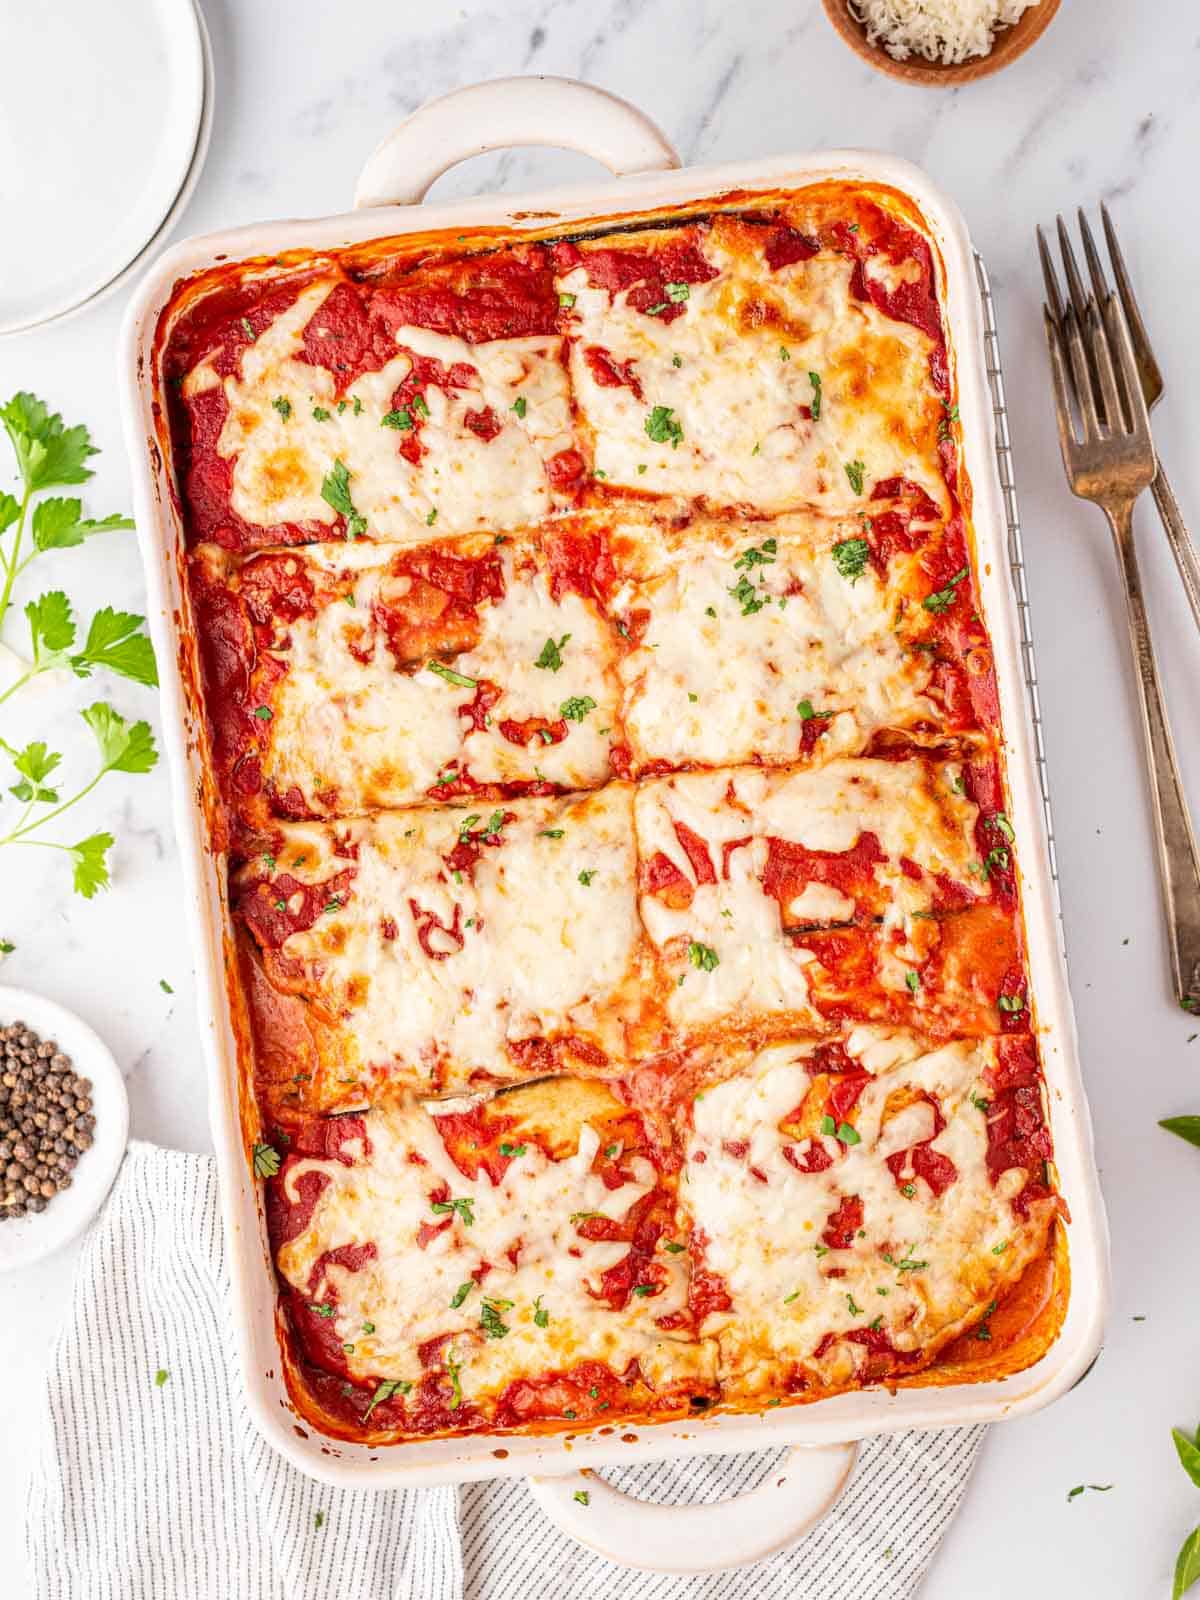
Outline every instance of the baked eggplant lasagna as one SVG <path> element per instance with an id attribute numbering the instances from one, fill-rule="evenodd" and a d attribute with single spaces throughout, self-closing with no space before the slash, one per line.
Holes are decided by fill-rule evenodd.
<path id="1" fill-rule="evenodd" d="M 164 419 L 185 531 L 192 680 L 206 712 L 209 825 L 228 889 L 232 1009 L 242 1057 L 247 1156 L 264 1182 L 286 1372 L 296 1410 L 328 1435 L 380 1443 L 461 1432 L 574 1429 L 808 1402 L 863 1385 L 965 1382 L 1020 1370 L 1045 1352 L 1066 1308 L 1067 1271 L 1024 945 L 995 677 L 979 594 L 937 252 L 909 200 L 881 187 L 828 184 L 626 222 L 584 235 L 428 236 L 222 266 L 180 285 L 158 331 Z"/>

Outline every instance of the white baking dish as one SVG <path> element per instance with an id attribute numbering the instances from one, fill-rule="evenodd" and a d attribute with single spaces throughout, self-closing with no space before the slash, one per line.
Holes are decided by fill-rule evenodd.
<path id="1" fill-rule="evenodd" d="M 251 1415 L 270 1443 L 306 1472 L 342 1486 L 407 1487 L 504 1475 L 543 1475 L 537 1492 L 552 1516 L 576 1536 L 633 1565 L 676 1567 L 696 1548 L 695 1569 L 755 1558 L 792 1540 L 836 1496 L 853 1462 L 853 1441 L 884 1431 L 992 1421 L 1038 1408 L 1064 1392 L 1086 1371 L 1099 1349 L 1107 1291 L 1107 1242 L 1068 992 L 993 443 L 992 407 L 985 370 L 979 289 L 971 247 L 961 215 L 918 169 L 880 153 L 837 151 L 680 171 L 670 144 L 639 111 L 603 91 L 562 79 L 519 79 L 479 85 L 431 104 L 408 120 L 372 155 L 358 183 L 355 212 L 323 219 L 269 223 L 184 242 L 165 255 L 140 288 L 127 313 L 120 350 L 123 410 L 162 686 L 163 727 L 195 949 L 212 1116 L 234 1293 L 233 1311 Z M 258 1190 L 246 1158 L 238 1100 L 238 1066 L 228 1012 L 224 950 L 227 921 L 219 863 L 208 851 L 200 806 L 200 715 L 182 671 L 181 527 L 154 424 L 153 332 L 176 281 L 215 263 L 299 248 L 327 250 L 376 238 L 447 227 L 538 226 L 670 207 L 734 190 L 751 194 L 830 178 L 861 179 L 894 186 L 916 201 L 941 251 L 949 339 L 956 356 L 960 411 L 985 612 L 993 644 L 1006 743 L 1012 819 L 1023 845 L 1020 862 L 1030 972 L 1062 1191 L 1070 1208 L 1071 1297 L 1065 1323 L 1048 1353 L 1032 1368 L 1002 1380 L 943 1387 L 866 1390 L 799 1407 L 592 1431 L 572 1437 L 485 1436 L 423 1441 L 383 1449 L 329 1440 L 300 1425 L 282 1381 L 275 1329 L 276 1295 Z M 560 1476 L 587 1465 L 804 1445 L 762 1490 L 719 1508 L 657 1508 L 628 1503 L 594 1479 L 586 1517 Z M 548 192 L 427 206 L 419 203 L 433 179 L 457 161 L 487 149 L 530 143 L 580 148 L 610 167 L 617 181 Z"/>

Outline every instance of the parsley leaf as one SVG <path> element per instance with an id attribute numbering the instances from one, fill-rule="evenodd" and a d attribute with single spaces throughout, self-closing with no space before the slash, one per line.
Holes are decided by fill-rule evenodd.
<path id="1" fill-rule="evenodd" d="M 547 639 L 534 665 L 539 668 L 555 672 L 559 671 L 563 664 L 561 651 L 571 637 L 571 633 L 566 633 L 556 642 L 552 637 Z"/>
<path id="2" fill-rule="evenodd" d="M 538 1295 L 534 1302 L 534 1322 L 536 1326 L 543 1329 L 547 1327 L 550 1319 L 548 1311 L 541 1304 L 542 1296 Z"/>
<path id="3" fill-rule="evenodd" d="M 493 1300 L 484 1300 L 480 1312 L 480 1325 L 487 1339 L 499 1339 L 505 1337 L 511 1329 L 503 1322 L 501 1314 L 501 1303 Z"/>
<path id="4" fill-rule="evenodd" d="M 963 567 L 951 577 L 943 588 L 926 596 L 922 603 L 925 609 L 934 614 L 944 613 L 955 599 L 958 585 L 968 577 L 968 568 Z"/>
<path id="5" fill-rule="evenodd" d="M 431 1209 L 436 1214 L 458 1213 L 466 1227 L 474 1224 L 473 1206 L 475 1200 L 471 1197 L 442 1201 L 431 1202 Z"/>
<path id="6" fill-rule="evenodd" d="M 347 535 L 351 541 L 367 531 L 367 520 L 356 510 L 351 497 L 349 484 L 352 474 L 341 459 L 337 457 L 331 470 L 322 481 L 321 496 L 332 508 L 346 519 Z"/>
<path id="7" fill-rule="evenodd" d="M 412 1386 L 411 1382 L 404 1380 L 384 1380 L 379 1383 L 361 1420 L 364 1425 L 377 1406 L 397 1395 L 407 1395 L 411 1390 Z"/>
<path id="8" fill-rule="evenodd" d="M 584 721 L 589 712 L 597 707 L 597 703 L 590 695 L 580 697 L 572 697 L 562 703 L 560 707 L 560 714 L 564 719 L 580 723 Z"/>
<path id="9" fill-rule="evenodd" d="M 35 547 L 40 553 L 53 548 L 71 548 L 82 544 L 87 537 L 102 532 L 133 529 L 133 519 L 117 513 L 101 520 L 83 519 L 81 503 L 76 497 L 68 499 L 52 497 L 41 501 L 34 507 L 31 520 L 31 531 Z"/>
<path id="10" fill-rule="evenodd" d="M 112 834 L 105 832 L 100 832 L 65 848 L 73 862 L 73 887 L 84 899 L 91 899 L 100 890 L 107 888 L 110 882 L 110 875 L 107 863 L 107 852 L 116 843 Z"/>
<path id="11" fill-rule="evenodd" d="M 105 607 L 93 617 L 83 649 L 70 659 L 71 669 L 81 678 L 89 677 L 94 668 L 101 667 L 149 687 L 157 686 L 158 678 L 152 644 L 148 637 L 139 631 L 145 619 L 140 615 L 114 611 L 111 607 Z"/>
<path id="12" fill-rule="evenodd" d="M 458 672 L 442 663 L 435 660 L 430 660 L 427 665 L 429 671 L 440 677 L 446 682 L 455 686 L 464 687 L 478 687 L 478 680 Z"/>
<path id="13" fill-rule="evenodd" d="M 845 471 L 851 487 L 856 494 L 862 494 L 864 486 L 865 463 L 857 459 L 845 464 Z"/>
<path id="14" fill-rule="evenodd" d="M 27 489 L 32 492 L 42 488 L 82 483 L 94 474 L 84 463 L 98 451 L 91 444 L 88 429 L 82 425 L 66 429 L 59 414 L 51 414 L 43 402 L 29 392 L 17 392 L 0 410 L 0 417 L 14 448 L 20 473 Z"/>
<path id="15" fill-rule="evenodd" d="M 268 1143 L 254 1143 L 252 1151 L 253 1170 L 256 1176 L 262 1178 L 273 1177 L 280 1171 L 281 1157 L 274 1147 Z"/>
<path id="16" fill-rule="evenodd" d="M 160 1388 L 164 1386 L 169 1378 L 169 1373 L 167 1369 L 157 1369 L 155 1376 L 155 1385 Z"/>
<path id="17" fill-rule="evenodd" d="M 50 591 L 25 605 L 25 614 L 28 619 L 34 660 L 38 661 L 43 650 L 54 653 L 65 651 L 75 642 L 76 627 L 69 601 L 63 591 Z"/>
<path id="18" fill-rule="evenodd" d="M 688 951 L 688 958 L 692 966 L 698 970 L 709 972 L 713 971 L 720 963 L 718 954 L 714 948 L 702 943 L 694 941 L 689 944 Z"/>
<path id="19" fill-rule="evenodd" d="M 832 549 L 833 558 L 840 575 L 854 583 L 864 573 L 870 554 L 869 542 L 861 537 L 835 543 Z"/>
<path id="20" fill-rule="evenodd" d="M 813 390 L 813 398 L 811 404 L 812 421 L 820 420 L 822 401 L 822 382 L 821 377 L 818 373 L 811 371 L 807 374 Z"/>
<path id="21" fill-rule="evenodd" d="M 684 437 L 682 425 L 675 417 L 673 407 L 658 405 L 653 408 L 645 420 L 645 432 L 652 441 L 660 443 L 670 443 L 673 448 L 678 448 Z"/>
<path id="22" fill-rule="evenodd" d="M 1158 1126 L 1174 1134 L 1192 1145 L 1200 1147 L 1200 1116 L 1192 1115 L 1182 1115 L 1159 1120 Z"/>

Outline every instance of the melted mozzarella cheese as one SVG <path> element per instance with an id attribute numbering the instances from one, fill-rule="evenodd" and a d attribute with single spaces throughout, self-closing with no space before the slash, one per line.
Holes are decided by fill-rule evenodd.
<path id="1" fill-rule="evenodd" d="M 315 1303 L 332 1299 L 351 1377 L 416 1382 L 422 1375 L 421 1345 L 451 1334 L 440 1361 L 457 1365 L 462 1397 L 475 1404 L 496 1398 L 512 1381 L 599 1360 L 619 1374 L 634 1359 L 661 1383 L 712 1367 L 712 1348 L 673 1338 L 660 1330 L 656 1320 L 686 1308 L 686 1258 L 657 1246 L 655 1277 L 664 1285 L 654 1296 L 631 1295 L 626 1308 L 616 1312 L 600 1297 L 603 1274 L 629 1253 L 626 1242 L 588 1240 L 576 1227 L 581 1212 L 621 1220 L 658 1182 L 653 1166 L 637 1155 L 627 1163 L 635 1179 L 611 1190 L 592 1168 L 599 1140 L 591 1125 L 582 1125 L 574 1154 L 552 1161 L 534 1141 L 527 1142 L 495 1184 L 484 1169 L 468 1179 L 452 1160 L 427 1109 L 411 1103 L 376 1110 L 366 1118 L 371 1152 L 353 1161 L 306 1159 L 290 1167 L 286 1181 L 288 1198 L 296 1203 L 304 1176 L 320 1172 L 327 1180 L 304 1231 L 277 1251 L 278 1266 L 285 1279 Z M 450 1223 L 422 1246 L 419 1230 L 443 1220 L 430 1206 L 441 1185 L 471 1205 L 451 1214 Z M 341 1247 L 374 1244 L 376 1254 L 354 1270 L 322 1258 Z M 480 1310 L 491 1305 L 504 1335 L 487 1337 Z"/>
<path id="2" fill-rule="evenodd" d="M 591 287 L 584 262 L 559 279 L 560 290 L 573 295 L 578 327 L 570 351 L 571 378 L 581 412 L 594 431 L 595 469 L 614 483 L 661 494 L 697 496 L 719 505 L 746 504 L 773 513 L 804 504 L 837 514 L 861 507 L 874 482 L 901 475 L 921 485 L 943 511 L 950 504 L 936 450 L 936 428 L 943 412 L 928 371 L 933 344 L 927 335 L 851 295 L 851 261 L 828 253 L 770 272 L 735 222 L 719 218 L 698 246 L 719 274 L 706 283 L 690 284 L 683 315 L 667 323 L 628 306 L 627 292 Z M 593 345 L 608 351 L 620 367 L 631 361 L 643 392 L 598 384 L 584 353 Z M 682 434 L 655 442 L 646 429 L 654 407 L 667 407 Z M 810 419 L 815 389 L 810 373 L 821 379 L 820 417 Z M 856 488 L 846 467 L 861 462 L 863 483 Z"/>
<path id="3" fill-rule="evenodd" d="M 348 864 L 334 849 L 349 837 L 357 851 L 349 893 L 309 929 L 285 939 L 280 956 L 303 966 L 306 990 L 336 1022 L 347 1059 L 362 1070 L 384 1069 L 411 1083 L 447 1089 L 480 1077 L 516 1077 L 527 1071 L 509 1049 L 522 1041 L 577 1036 L 592 1040 L 619 1062 L 625 1054 L 625 1025 L 636 1011 L 641 946 L 634 891 L 635 871 L 630 788 L 616 783 L 585 798 L 481 803 L 469 813 L 445 808 L 394 812 L 334 829 L 321 823 L 282 825 L 278 865 L 304 882 L 322 883 Z M 482 848 L 473 873 L 451 869 L 446 862 L 470 813 L 482 829 L 496 813 L 514 816 L 499 829 L 500 845 Z"/>
<path id="4" fill-rule="evenodd" d="M 771 836 L 815 851 L 848 852 L 865 832 L 874 833 L 886 858 L 872 869 L 890 899 L 884 926 L 904 929 L 914 913 L 928 912 L 929 885 L 909 877 L 900 866 L 902 856 L 929 873 L 969 882 L 968 864 L 974 862 L 975 805 L 950 787 L 957 768 L 936 763 L 840 760 L 815 770 L 726 769 L 653 780 L 639 787 L 635 807 L 639 856 L 644 862 L 660 851 L 694 887 L 690 905 L 677 910 L 656 894 L 643 894 L 640 903 L 644 927 L 673 983 L 666 1000 L 667 1014 L 676 1025 L 691 1027 L 758 1016 L 791 1017 L 820 1027 L 810 1004 L 806 967 L 811 957 L 785 939 L 779 904 L 765 893 L 762 880 Z M 838 920 L 846 896 L 811 883 L 788 910 L 797 919 Z M 674 827 L 679 823 L 706 842 L 717 882 L 700 884 Z M 881 981 L 903 995 L 910 952 L 904 943 L 888 949 Z M 706 964 L 698 945 L 716 953 Z"/>
<path id="5" fill-rule="evenodd" d="M 700 1332 L 718 1337 L 722 1380 L 727 1394 L 769 1388 L 789 1361 L 806 1365 L 831 1384 L 850 1380 L 865 1358 L 864 1346 L 845 1340 L 816 1355 L 824 1337 L 871 1328 L 887 1333 L 897 1351 L 915 1353 L 955 1332 L 1041 1250 L 1047 1223 L 1045 1210 L 1022 1219 L 1011 1203 L 1025 1185 L 1025 1169 L 1005 1171 L 994 1185 L 988 1173 L 985 1073 L 995 1045 L 963 1041 L 926 1053 L 913 1041 L 885 1066 L 871 1046 L 894 1056 L 894 1040 L 860 1028 L 848 1048 L 873 1075 L 851 1115 L 860 1142 L 848 1145 L 825 1133 L 814 1136 L 832 1162 L 823 1172 L 802 1173 L 783 1155 L 786 1146 L 802 1156 L 810 1140 L 797 1140 L 781 1127 L 803 1103 L 811 1083 L 805 1045 L 779 1045 L 762 1052 L 744 1074 L 709 1088 L 696 1100 L 683 1195 L 694 1226 L 706 1234 L 705 1264 L 726 1282 L 733 1309 L 707 1317 Z M 958 1175 L 939 1197 L 921 1177 L 903 1168 L 898 1181 L 885 1163 L 888 1156 L 929 1138 L 935 1121 L 926 1095 L 936 1100 L 945 1124 L 929 1147 L 952 1162 Z M 822 1236 L 846 1196 L 862 1201 L 862 1220 L 848 1248 L 830 1248 Z"/>
<path id="6" fill-rule="evenodd" d="M 447 767 L 464 765 L 478 783 L 511 783 L 544 780 L 573 790 L 595 787 L 607 777 L 618 695 L 612 632 L 593 605 L 570 590 L 554 600 L 544 568 L 528 548 L 506 543 L 500 554 L 504 583 L 503 597 L 480 604 L 478 642 L 453 658 L 454 674 L 495 685 L 501 692 L 489 713 L 490 725 L 476 728 L 460 714 L 478 692 L 473 685 L 450 682 L 428 663 L 417 670 L 400 671 L 382 628 L 372 624 L 372 610 L 394 584 L 386 552 L 365 544 L 314 547 L 293 557 L 307 567 L 320 593 L 322 577 L 350 582 L 351 606 L 342 598 L 328 599 L 312 616 L 278 624 L 272 654 L 287 670 L 273 691 L 262 770 L 281 793 L 295 787 L 315 814 L 350 814 L 422 801 Z M 548 745 L 536 733 L 524 746 L 505 738 L 501 724 L 535 718 L 566 722 L 566 738 Z M 548 639 L 564 639 L 559 671 L 536 666 Z M 587 698 L 596 703 L 580 717 L 562 718 L 563 705 Z"/>
<path id="7" fill-rule="evenodd" d="M 940 711 L 926 693 L 931 674 L 927 656 L 907 650 L 895 627 L 896 595 L 870 565 L 854 582 L 841 575 L 831 553 L 834 543 L 859 536 L 858 524 L 809 524 L 791 533 L 773 523 L 766 541 L 762 524 L 744 525 L 731 533 L 716 525 L 695 527 L 650 573 L 627 584 L 616 598 L 619 609 L 650 613 L 643 637 L 621 664 L 626 735 L 637 761 L 725 765 L 748 760 L 794 761 L 800 753 L 806 713 L 827 718 L 816 750 L 820 758 L 859 752 L 877 729 L 940 723 Z"/>
<path id="8" fill-rule="evenodd" d="M 397 355 L 380 369 L 363 374 L 345 389 L 340 411 L 333 373 L 299 359 L 305 329 L 335 285 L 332 279 L 312 284 L 243 351 L 240 373 L 221 379 L 208 357 L 185 377 L 184 397 L 222 385 L 230 408 L 216 448 L 232 465 L 231 508 L 246 521 L 266 527 L 286 522 L 331 526 L 337 515 L 320 491 L 336 460 L 346 465 L 352 502 L 374 539 L 412 543 L 483 526 L 509 528 L 536 521 L 554 508 L 544 462 L 573 443 L 567 379 L 558 336 L 537 336 L 477 344 L 412 326 L 396 330 Z M 420 420 L 421 461 L 414 467 L 397 450 L 403 435 L 381 421 L 392 409 L 392 396 L 413 369 L 413 355 L 473 369 L 470 389 L 426 386 L 422 392 L 428 415 Z M 483 440 L 465 424 L 466 415 L 490 407 L 501 427 L 495 438 Z"/>

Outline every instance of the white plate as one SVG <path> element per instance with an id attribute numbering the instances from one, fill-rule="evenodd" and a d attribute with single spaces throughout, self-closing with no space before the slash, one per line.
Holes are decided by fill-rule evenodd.
<path id="1" fill-rule="evenodd" d="M 5 20 L 5 88 L 0 100 L 0 197 L 6 224 L 0 235 L 0 335 L 41 324 L 85 302 L 116 280 L 163 228 L 190 176 L 205 111 L 205 56 L 200 23 L 192 0 L 120 0 L 119 4 L 97 5 L 94 0 L 54 0 L 54 4 L 11 8 Z"/>
<path id="2" fill-rule="evenodd" d="M 52 1199 L 44 1212 L 0 1223 L 0 1273 L 31 1264 L 68 1243 L 92 1220 L 105 1199 L 120 1166 L 128 1139 L 128 1102 L 123 1077 L 109 1049 L 86 1023 L 53 1001 L 19 988 L 0 987 L 0 1027 L 20 1019 L 44 1040 L 54 1040 L 71 1059 L 73 1072 L 91 1080 L 95 1125 L 93 1145 L 79 1157 L 72 1186 Z"/>

